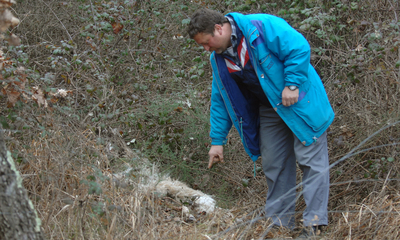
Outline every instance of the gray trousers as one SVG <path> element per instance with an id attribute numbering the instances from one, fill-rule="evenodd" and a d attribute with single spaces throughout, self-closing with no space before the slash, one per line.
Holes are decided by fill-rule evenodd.
<path id="1" fill-rule="evenodd" d="M 265 209 L 266 216 L 271 218 L 276 225 L 281 225 L 292 229 L 295 225 L 294 219 L 296 190 L 296 159 L 299 166 L 303 173 L 302 184 L 303 182 L 303 196 L 307 207 L 303 213 L 304 226 L 323 225 L 328 225 L 327 208 L 329 193 L 329 165 L 327 145 L 326 132 L 315 142 L 309 146 L 304 146 L 281 119 L 274 109 L 260 106 L 260 142 L 263 170 L 267 180 L 268 192 Z"/>

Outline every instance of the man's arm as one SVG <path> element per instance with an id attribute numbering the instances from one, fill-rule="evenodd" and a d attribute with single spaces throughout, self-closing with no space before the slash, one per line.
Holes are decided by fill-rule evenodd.
<path id="1" fill-rule="evenodd" d="M 232 123 L 228 113 L 223 99 L 218 89 L 217 83 L 213 79 L 212 86 L 211 100 L 210 115 L 210 123 L 211 125 L 210 136 L 212 140 L 211 145 L 225 145 L 227 140 L 227 136 L 232 126 Z M 216 78 L 214 70 L 213 75 L 214 79 Z"/>
<path id="2" fill-rule="evenodd" d="M 302 34 L 297 31 L 282 19 L 275 17 L 270 17 L 270 21 L 263 21 L 265 42 L 267 49 L 271 51 L 284 65 L 284 73 L 285 77 L 284 82 L 285 86 L 295 86 L 300 87 L 308 78 L 308 74 L 311 50 L 308 42 Z"/>
<path id="3" fill-rule="evenodd" d="M 217 69 L 213 69 L 213 76 L 211 97 L 210 118 L 210 122 L 211 126 L 210 135 L 212 142 L 211 141 L 212 146 L 209 152 L 209 161 L 208 168 L 210 169 L 214 164 L 219 162 L 223 162 L 223 146 L 227 141 L 227 136 L 232 126 L 232 122 L 230 118 L 223 99 L 221 94 L 219 91 L 216 79 L 219 78 Z"/>

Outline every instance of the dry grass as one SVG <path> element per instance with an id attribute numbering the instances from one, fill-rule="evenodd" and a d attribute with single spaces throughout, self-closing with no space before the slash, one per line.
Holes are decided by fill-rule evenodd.
<path id="1" fill-rule="evenodd" d="M 178 82 L 164 82 L 175 76 L 176 65 L 158 65 L 155 71 L 143 67 L 147 63 L 163 62 L 166 53 L 141 54 L 142 65 L 136 64 L 134 57 L 110 70 L 98 69 L 112 75 L 128 76 L 132 83 L 120 87 L 113 83 L 107 86 L 89 71 L 70 72 L 70 84 L 63 76 L 64 72 L 55 72 L 56 80 L 51 87 L 65 87 L 74 91 L 74 96 L 67 100 L 61 100 L 55 104 L 71 107 L 71 112 L 44 110 L 34 105 L 20 111 L 30 130 L 24 130 L 24 124 L 10 123 L 18 132 L 10 131 L 7 137 L 9 150 L 16 154 L 26 187 L 43 222 L 42 226 L 48 239 L 250 239 L 257 239 L 264 235 L 272 236 L 272 232 L 265 232 L 271 224 L 260 215 L 267 191 L 265 178 L 260 171 L 253 179 L 253 165 L 242 150 L 240 139 L 235 132 L 231 133 L 225 152 L 225 164 L 219 165 L 211 171 L 206 171 L 207 154 L 191 161 L 204 162 L 204 169 L 190 169 L 190 173 L 199 175 L 193 185 L 210 194 L 215 194 L 220 207 L 226 209 L 210 215 L 206 215 L 193 212 L 195 221 L 182 214 L 182 205 L 191 207 L 190 203 L 183 203 L 169 196 L 158 196 L 155 192 L 146 193 L 139 191 L 140 176 L 133 174 L 128 182 L 115 182 L 111 175 L 125 170 L 127 166 L 138 167 L 145 157 L 131 146 L 126 146 L 126 139 L 140 139 L 182 124 L 166 125 L 142 131 L 131 125 L 119 122 L 125 111 L 136 114 L 143 109 L 148 112 L 151 98 L 145 98 L 148 93 L 131 86 L 137 84 L 147 85 L 151 94 L 165 88 L 167 93 L 173 93 L 178 88 L 191 88 L 191 80 L 182 79 Z M 390 32 L 387 27 L 394 19 L 397 23 L 398 6 L 391 7 L 393 1 L 379 1 L 367 0 L 364 4 L 372 7 L 363 11 L 349 11 L 346 16 L 356 24 L 366 19 L 371 23 L 365 29 L 348 33 L 341 44 L 325 46 L 312 31 L 305 34 L 313 46 L 322 46 L 328 50 L 320 56 L 313 56 L 313 63 L 319 71 L 323 70 L 323 80 L 336 114 L 328 135 L 331 164 L 340 160 L 361 142 L 389 123 L 397 121 L 400 117 L 399 72 L 396 63 L 399 59 L 398 43 L 393 38 L 398 32 Z M 367 150 L 348 157 L 331 169 L 331 192 L 329 206 L 329 225 L 321 235 L 326 239 L 399 239 L 400 202 L 399 181 L 399 155 L 400 129 L 398 125 L 386 129 L 366 142 L 359 150 Z M 70 34 L 78 44 L 76 51 L 83 56 L 91 49 L 84 38 L 78 38 L 81 29 L 73 26 L 81 23 L 71 18 L 68 10 L 73 9 L 79 15 L 86 14 L 74 8 L 73 1 L 65 1 L 69 8 L 57 1 L 39 1 L 22 5 L 25 11 L 19 17 L 23 23 L 18 30 L 24 43 L 32 43 L 26 48 L 33 68 L 43 74 L 51 71 L 47 57 L 51 55 L 46 48 L 38 43 L 46 41 L 58 46 L 60 39 L 69 39 Z M 159 46 L 170 54 L 180 48 L 178 41 L 171 42 L 173 35 L 182 32 L 181 26 L 176 24 L 168 12 L 167 34 L 157 36 L 159 42 L 148 40 L 141 48 L 151 52 Z M 360 44 L 367 49 L 367 34 L 375 32 L 372 22 L 378 23 L 382 34 L 389 39 L 382 38 L 380 44 L 386 49 L 380 57 L 372 50 L 367 52 L 356 69 L 350 64 L 360 57 L 353 58 L 354 49 Z M 105 120 L 104 126 L 89 119 L 88 112 L 104 102 L 113 103 L 117 103 L 95 110 L 106 115 L 114 112 L 116 108 L 123 109 L 118 116 Z M 150 34 L 146 32 L 131 37 L 125 42 L 121 41 L 113 53 L 117 55 L 127 47 L 134 53 L 137 49 L 136 42 Z M 299 233 L 304 202 L 300 200 L 296 205 L 298 228 L 293 232 L 282 231 L 274 234 L 283 237 L 294 237 Z M 200 54 L 192 45 L 186 53 L 183 65 L 178 70 L 189 72 L 193 57 Z M 86 91 L 85 84 L 107 90 L 100 96 Z M 209 66 L 205 66 L 207 79 L 197 83 L 207 89 Z M 150 23 L 142 21 L 137 31 L 149 29 Z M 133 106 L 126 103 L 125 97 L 135 94 Z M 11 112 L 2 100 L 0 108 L 4 114 Z M 117 125 L 127 136 L 112 133 Z M 353 70 L 358 82 L 348 78 L 347 74 Z M 141 120 L 143 124 L 150 122 L 155 113 Z M 156 72 L 165 74 L 156 80 L 150 77 Z M 243 187 L 242 179 L 250 180 L 249 187 Z M 125 68 L 133 66 L 134 70 L 127 75 Z M 165 162 L 164 155 L 152 161 Z M 135 7 L 146 7 L 146 1 L 136 1 L 142 4 Z M 115 97 L 116 93 L 126 91 L 126 95 Z M 88 194 L 97 189 L 102 189 L 98 194 Z M 389 162 L 388 157 L 394 157 L 395 161 Z M 43 82 L 32 80 L 35 85 Z M 90 110 L 83 108 L 91 104 Z M 72 112 L 80 117 L 71 116 Z M 101 53 L 106 55 L 106 48 Z M 302 177 L 299 171 L 298 180 Z"/>
<path id="2" fill-rule="evenodd" d="M 155 192 L 146 193 L 139 191 L 140 177 L 134 174 L 129 176 L 129 182 L 115 184 L 111 173 L 121 172 L 128 164 L 132 166 L 142 158 L 139 153 L 131 150 L 115 136 L 108 137 L 109 141 L 120 149 L 118 153 L 108 152 L 103 145 L 96 144 L 96 134 L 70 127 L 62 128 L 53 127 L 54 131 L 50 131 L 45 137 L 39 135 L 29 142 L 31 148 L 22 154 L 29 160 L 19 166 L 24 178 L 25 185 L 35 202 L 35 206 L 43 222 L 43 228 L 48 239 L 257 239 L 261 236 L 295 237 L 299 232 L 299 228 L 293 232 L 282 231 L 266 233 L 270 223 L 261 217 L 260 209 L 265 199 L 264 179 L 262 175 L 254 179 L 250 187 L 241 190 L 241 197 L 232 208 L 219 211 L 214 214 L 206 215 L 192 211 L 195 220 L 189 218 L 182 213 L 182 206 L 190 206 L 168 196 L 158 196 Z M 330 214 L 330 226 L 323 232 L 324 239 L 394 239 L 399 237 L 398 229 L 400 198 L 397 188 L 390 179 L 372 181 L 348 181 L 347 174 L 356 173 L 355 169 L 348 169 L 349 173 L 342 173 L 343 177 L 334 178 L 331 189 Z M 88 185 L 81 183 L 89 176 L 95 176 L 102 190 L 102 194 L 88 194 Z M 299 201 L 296 217 L 300 221 L 304 204 Z M 239 179 L 235 180 L 235 170 L 229 170 L 233 182 L 240 183 Z M 226 171 L 237 162 L 228 163 L 221 166 Z M 19 146 L 16 144 L 10 144 L 11 150 Z M 51 113 L 42 113 L 46 116 L 51 116 Z M 52 126 L 61 126 L 55 122 Z M 387 176 L 391 175 L 390 170 Z"/>

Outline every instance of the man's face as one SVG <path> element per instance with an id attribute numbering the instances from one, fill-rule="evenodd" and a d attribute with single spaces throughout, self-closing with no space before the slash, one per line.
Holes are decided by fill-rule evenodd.
<path id="1" fill-rule="evenodd" d="M 213 52 L 214 51 L 218 54 L 220 54 L 226 50 L 230 44 L 230 35 L 227 37 L 221 25 L 216 25 L 214 32 L 214 36 L 208 33 L 199 33 L 195 35 L 194 39 L 198 44 L 203 46 L 203 48 L 207 51 Z"/>

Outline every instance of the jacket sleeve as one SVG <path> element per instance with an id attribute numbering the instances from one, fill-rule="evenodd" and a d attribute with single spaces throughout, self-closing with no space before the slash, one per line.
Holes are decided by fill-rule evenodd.
<path id="1" fill-rule="evenodd" d="M 285 86 L 294 85 L 299 86 L 307 80 L 310 61 L 310 46 L 304 36 L 293 28 L 284 20 L 280 18 L 272 16 L 269 16 L 267 21 L 262 21 L 264 28 L 263 34 L 265 38 L 266 47 L 284 64 L 284 68 Z"/>
<path id="2" fill-rule="evenodd" d="M 227 136 L 232 126 L 232 122 L 230 118 L 226 108 L 222 97 L 220 93 L 215 79 L 216 77 L 213 70 L 213 77 L 211 99 L 210 117 L 210 121 L 211 127 L 210 136 L 212 140 L 212 145 L 225 145 L 227 141 Z"/>

